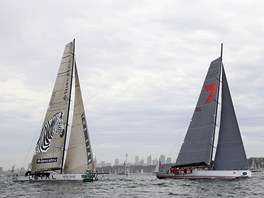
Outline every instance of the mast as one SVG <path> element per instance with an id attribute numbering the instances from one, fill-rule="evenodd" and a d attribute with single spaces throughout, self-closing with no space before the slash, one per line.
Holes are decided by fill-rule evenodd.
<path id="1" fill-rule="evenodd" d="M 62 160 L 61 169 L 60 173 L 62 174 L 63 170 L 64 162 L 65 153 L 66 141 L 68 129 L 69 116 L 70 110 L 71 97 L 72 85 L 72 80 L 71 80 L 69 94 L 68 110 L 66 122 L 65 139 L 63 149 Z M 72 56 L 73 57 L 72 60 L 72 66 L 71 70 L 73 71 L 74 68 L 75 62 L 75 39 L 73 39 Z M 73 78 L 73 72 L 72 73 L 71 79 L 74 79 Z"/>
<path id="2" fill-rule="evenodd" d="M 211 161 L 213 161 L 213 155 L 214 145 L 215 137 L 215 133 L 217 118 L 218 107 L 219 101 L 219 95 L 220 85 L 219 87 L 218 85 L 217 92 L 217 97 L 216 97 L 217 99 L 216 104 L 217 102 L 216 108 L 216 112 L 215 110 L 216 114 L 214 120 L 214 130 L 213 135 L 212 148 L 211 157 Z M 220 61 L 220 70 L 218 78 L 219 81 L 219 85 L 221 84 L 221 79 L 222 65 L 223 49 L 223 43 L 221 43 Z"/>
<path id="3" fill-rule="evenodd" d="M 221 43 L 221 52 L 220 57 L 222 62 L 223 49 L 223 43 Z"/>

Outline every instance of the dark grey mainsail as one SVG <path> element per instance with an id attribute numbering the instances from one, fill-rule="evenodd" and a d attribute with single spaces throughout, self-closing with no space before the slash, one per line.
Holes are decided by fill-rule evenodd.
<path id="1" fill-rule="evenodd" d="M 227 81 L 225 72 L 223 67 L 222 78 L 222 94 L 221 117 L 221 121 L 217 149 L 216 153 L 214 166 L 213 170 L 245 170 L 249 169 L 248 163 L 241 136 L 233 104 L 229 88 Z"/>
<path id="2" fill-rule="evenodd" d="M 215 129 L 216 115 L 218 103 L 218 99 L 220 79 L 221 65 L 221 57 L 211 62 L 211 63 L 206 77 L 198 100 L 194 113 L 183 143 L 178 156 L 175 166 L 204 165 L 208 165 L 211 163 L 214 138 Z"/>

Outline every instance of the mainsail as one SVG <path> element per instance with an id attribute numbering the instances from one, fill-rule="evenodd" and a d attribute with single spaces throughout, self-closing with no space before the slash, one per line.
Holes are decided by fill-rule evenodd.
<path id="1" fill-rule="evenodd" d="M 73 119 L 69 144 L 67 151 L 67 153 L 64 170 L 65 173 L 84 173 L 87 169 L 94 170 L 94 165 L 93 160 L 92 149 L 90 143 L 90 139 L 88 133 L 88 126 L 86 120 L 83 102 L 81 91 L 78 74 L 76 64 L 75 66 L 75 95 L 74 106 Z"/>
<path id="2" fill-rule="evenodd" d="M 221 117 L 219 135 L 216 153 L 214 166 L 214 170 L 245 170 L 249 169 L 248 163 L 240 132 L 232 100 L 224 68 L 223 66 L 222 79 L 222 98 L 221 113 Z"/>
<path id="3" fill-rule="evenodd" d="M 35 154 L 32 160 L 32 171 L 45 170 L 51 170 L 62 169 L 63 163 L 63 159 L 68 120 L 69 112 L 70 97 L 71 93 L 72 80 L 74 57 L 74 41 L 65 46 L 65 47 L 59 70 L 57 76 L 56 80 L 44 121 L 40 136 L 35 149 Z"/>
<path id="4" fill-rule="evenodd" d="M 211 63 L 200 94 L 191 122 L 188 129 L 183 143 L 178 156 L 175 166 L 204 165 L 208 165 L 211 163 L 212 157 L 213 146 L 216 121 L 216 115 L 218 103 L 219 86 L 220 82 L 221 62 L 221 57 L 211 62 Z"/>

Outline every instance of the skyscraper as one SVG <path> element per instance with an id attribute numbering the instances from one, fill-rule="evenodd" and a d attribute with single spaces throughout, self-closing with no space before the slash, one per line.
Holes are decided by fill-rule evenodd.
<path id="1" fill-rule="evenodd" d="M 139 161 L 139 165 L 144 166 L 144 159 L 142 159 Z"/>
<path id="2" fill-rule="evenodd" d="M 160 159 L 161 164 L 165 164 L 165 155 L 161 155 L 159 161 Z"/>
<path id="3" fill-rule="evenodd" d="M 171 158 L 169 156 L 166 160 L 166 164 L 170 164 L 171 162 Z"/>
<path id="4" fill-rule="evenodd" d="M 152 160 L 152 165 L 157 165 L 158 163 L 158 162 L 157 158 L 156 158 Z"/>
<path id="5" fill-rule="evenodd" d="M 147 165 L 151 165 L 151 161 L 152 161 L 151 155 L 147 157 Z"/>
<path id="6" fill-rule="evenodd" d="M 139 156 L 135 156 L 135 165 L 139 165 Z"/>
<path id="7" fill-rule="evenodd" d="M 115 159 L 115 164 L 116 166 L 119 165 L 119 159 Z"/>

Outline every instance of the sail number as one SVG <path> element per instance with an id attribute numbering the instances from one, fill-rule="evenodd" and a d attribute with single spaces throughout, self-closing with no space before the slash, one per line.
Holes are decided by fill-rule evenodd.
<path id="1" fill-rule="evenodd" d="M 216 91 L 217 86 L 216 83 L 210 83 L 212 84 L 205 85 L 205 90 L 210 92 L 205 102 L 205 104 L 206 104 L 210 103 L 213 99 Z"/>

